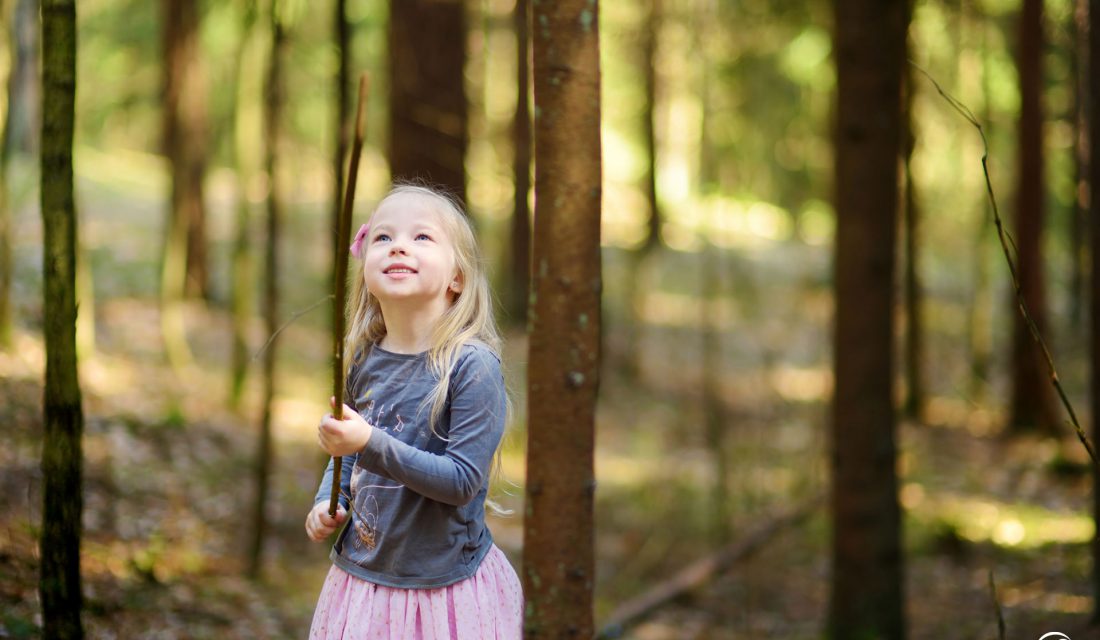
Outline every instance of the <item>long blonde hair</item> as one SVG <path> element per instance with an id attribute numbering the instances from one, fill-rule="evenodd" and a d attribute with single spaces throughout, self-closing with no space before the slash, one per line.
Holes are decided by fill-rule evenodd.
<path id="1" fill-rule="evenodd" d="M 457 199 L 442 191 L 425 185 L 398 183 L 376 206 L 375 212 L 391 198 L 407 195 L 419 196 L 431 202 L 453 247 L 456 267 L 462 278 L 463 286 L 432 332 L 428 354 L 429 369 L 439 380 L 425 401 L 430 408 L 431 431 L 438 436 L 435 426 L 445 406 L 451 377 L 464 345 L 476 341 L 483 343 L 499 357 L 501 341 L 493 313 L 491 292 L 475 234 Z M 348 308 L 348 328 L 345 340 L 345 352 L 352 354 L 351 366 L 361 362 L 370 350 L 384 338 L 387 332 L 379 301 L 366 287 L 360 266 L 353 287 L 351 302 Z"/>

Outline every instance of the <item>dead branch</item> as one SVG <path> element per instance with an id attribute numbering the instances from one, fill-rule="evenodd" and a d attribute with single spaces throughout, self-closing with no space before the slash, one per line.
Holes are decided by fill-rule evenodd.
<path id="1" fill-rule="evenodd" d="M 915 68 L 928 78 L 942 97 L 979 132 L 983 146 L 981 161 L 987 191 L 999 240 L 1010 272 L 1018 307 L 1033 339 L 1041 349 L 1046 361 L 1050 378 L 1069 417 L 1068 421 L 1072 426 L 1094 465 L 1100 466 L 1093 446 L 1080 425 L 1075 412 L 1062 386 L 1051 354 L 1027 308 L 1023 296 L 1013 255 L 1016 251 L 1014 242 L 1009 232 L 1004 228 L 992 187 L 987 163 L 989 147 L 983 128 L 980 123 L 970 110 L 958 100 L 946 92 L 928 72 L 910 61 Z"/>
<path id="2" fill-rule="evenodd" d="M 607 639 L 621 637 L 628 628 L 638 623 L 659 608 L 700 587 L 727 570 L 737 562 L 750 556 L 776 537 L 779 532 L 802 522 L 823 502 L 823 495 L 816 495 L 798 506 L 767 519 L 760 525 L 739 539 L 715 552 L 692 563 L 666 581 L 658 584 L 636 597 L 618 606 L 611 614 L 597 635 L 596 639 Z"/>

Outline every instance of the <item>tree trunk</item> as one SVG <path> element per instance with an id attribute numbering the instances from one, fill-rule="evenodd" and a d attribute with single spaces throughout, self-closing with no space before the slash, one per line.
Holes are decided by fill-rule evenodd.
<path id="1" fill-rule="evenodd" d="M 1090 251 L 1093 258 L 1090 269 L 1091 286 L 1090 323 L 1090 384 L 1091 390 L 1092 442 L 1100 441 L 1100 258 L 1100 216 L 1096 213 L 1100 205 L 1100 197 L 1091 197 L 1100 191 L 1100 162 L 1091 162 L 1088 169 L 1089 193 L 1089 222 Z M 1100 158 L 1100 97 L 1100 76 L 1094 70 L 1100 70 L 1100 35 L 1100 0 L 1090 0 L 1088 10 L 1089 46 L 1086 100 L 1086 116 L 1089 122 L 1089 150 L 1091 158 Z M 1096 526 L 1092 542 L 1093 622 L 1100 622 L 1100 527 Z M 1100 475 L 1093 465 L 1093 516 L 1096 523 L 1100 526 Z"/>
<path id="2" fill-rule="evenodd" d="M 262 144 L 262 133 L 255 132 L 253 115 L 261 109 L 259 96 L 262 91 L 262 74 L 253 51 L 256 38 L 255 27 L 258 15 L 257 1 L 249 0 L 245 4 L 236 70 L 234 116 L 234 159 L 237 174 L 238 194 L 232 262 L 231 310 L 233 331 L 233 355 L 229 398 L 232 409 L 239 409 L 251 357 L 249 352 L 248 331 L 253 312 L 254 264 L 250 239 L 252 208 L 251 186 L 260 168 L 259 150 Z"/>
<path id="3" fill-rule="evenodd" d="M 1089 195 L 1088 181 L 1090 158 L 1089 147 L 1088 90 L 1089 20 L 1088 0 L 1075 0 L 1075 7 L 1070 20 L 1070 29 L 1074 49 L 1071 56 L 1074 81 L 1074 94 L 1073 117 L 1075 124 L 1074 149 L 1075 163 L 1075 173 L 1072 216 L 1069 239 L 1071 262 L 1070 287 L 1070 324 L 1075 333 L 1080 329 L 1085 309 L 1085 275 L 1089 262 L 1087 239 L 1088 227 Z"/>
<path id="4" fill-rule="evenodd" d="M 975 227 L 973 264 L 974 292 L 970 302 L 968 338 L 970 355 L 968 394 L 976 402 L 982 402 L 988 392 L 988 381 L 992 350 L 992 322 L 993 296 L 990 284 L 990 263 L 995 233 L 992 229 L 992 210 L 985 193 L 981 193 L 981 216 Z M 976 30 L 978 35 L 977 49 L 980 53 L 982 68 L 990 68 L 987 32 L 990 28 L 982 15 L 976 12 L 977 8 L 968 3 L 963 9 L 962 20 Z M 983 75 L 981 81 L 982 110 L 979 121 L 986 123 L 986 135 L 992 140 L 994 126 L 991 114 L 991 89 L 987 73 Z"/>
<path id="5" fill-rule="evenodd" d="M 13 19 L 10 23 L 10 36 L 12 40 L 11 74 L 8 84 L 8 110 L 6 115 L 7 144 L 9 153 L 20 152 L 31 156 L 38 152 L 38 136 L 41 125 L 41 90 L 39 72 L 39 53 L 40 47 L 38 22 L 40 9 L 39 0 L 15 0 Z"/>
<path id="6" fill-rule="evenodd" d="M 464 90 L 464 72 L 466 25 L 464 3 L 460 0 L 390 0 L 389 52 L 390 116 L 389 164 L 394 180 L 422 179 L 445 188 L 465 202 L 465 157 L 468 137 L 467 124 L 467 103 Z"/>
<path id="7" fill-rule="evenodd" d="M 1019 22 L 1018 65 L 1020 81 L 1021 105 L 1018 127 L 1018 170 L 1014 234 L 1017 250 L 1017 267 L 1019 282 L 1028 311 L 1041 335 L 1046 339 L 1048 326 L 1041 246 L 1045 215 L 1044 195 L 1041 91 L 1042 87 L 1043 11 L 1042 0 L 1024 0 Z M 1057 434 L 1058 419 L 1055 412 L 1054 397 L 1046 366 L 1013 297 L 1012 385 L 1009 424 L 1011 431 L 1020 432 L 1038 430 Z"/>
<path id="8" fill-rule="evenodd" d="M 73 0 L 44 0 L 42 4 L 43 106 L 41 142 L 41 207 L 44 237 L 43 258 L 44 298 L 43 312 L 46 355 L 44 402 L 44 437 L 41 462 L 43 502 L 43 523 L 40 544 L 40 584 L 44 638 L 83 638 L 80 551 L 82 528 L 82 445 L 83 417 L 77 367 L 76 340 L 76 230 L 72 153 L 75 111 L 76 75 L 76 12 Z"/>
<path id="9" fill-rule="evenodd" d="M 838 88 L 835 175 L 837 224 L 835 257 L 836 309 L 834 353 L 835 389 L 831 418 L 833 542 L 829 634 L 833 639 L 876 638 L 900 639 L 905 635 L 900 511 L 897 496 L 893 355 L 895 246 L 898 197 L 898 158 L 901 151 L 901 92 L 908 14 L 906 0 L 835 0 L 835 52 Z"/>
<path id="10" fill-rule="evenodd" d="M 265 259 L 264 312 L 266 335 L 273 337 L 264 353 L 262 413 L 255 471 L 256 501 L 254 506 L 253 535 L 250 553 L 248 575 L 253 578 L 259 578 L 262 558 L 262 550 L 267 528 L 266 504 L 273 451 L 271 430 L 277 338 L 274 337 L 277 330 L 279 245 L 283 204 L 279 187 L 279 144 L 283 103 L 285 96 L 283 67 L 288 48 L 284 25 L 279 14 L 279 1 L 272 3 L 271 14 L 272 46 L 267 78 L 264 116 L 267 147 L 265 164 L 269 182 L 266 251 Z"/>
<path id="11" fill-rule="evenodd" d="M 643 245 L 643 252 L 647 254 L 661 245 L 661 216 L 656 185 L 657 158 L 656 119 L 655 108 L 657 93 L 657 79 L 656 66 L 658 42 L 658 32 L 662 17 L 662 0 L 650 0 L 642 35 L 642 54 L 641 58 L 644 93 L 642 116 L 643 140 L 647 165 L 644 180 L 644 189 L 648 206 L 648 214 L 646 226 L 646 235 Z"/>
<path id="12" fill-rule="evenodd" d="M 522 326 L 526 325 L 529 300 L 531 262 L 531 230 L 529 202 L 528 198 L 531 186 L 531 131 L 529 97 L 530 83 L 529 65 L 530 60 L 528 0 L 517 0 L 513 14 L 513 22 L 517 46 L 517 100 L 512 129 L 513 143 L 514 208 L 511 223 L 511 291 L 509 303 L 510 319 L 515 325 Z"/>
<path id="13" fill-rule="evenodd" d="M 523 576 L 527 605 L 525 631 L 527 638 L 591 638 L 594 632 L 592 602 L 594 576 L 594 431 L 600 357 L 601 291 L 600 224 L 601 183 L 598 6 L 593 0 L 563 0 L 534 5 L 533 54 L 535 101 L 535 180 L 536 202 L 528 389 L 528 456 L 524 531 Z"/>
<path id="14" fill-rule="evenodd" d="M 906 321 L 904 349 L 907 388 L 903 415 L 922 423 L 925 398 L 923 356 L 924 329 L 922 320 L 923 298 L 919 275 L 919 246 L 920 216 L 913 182 L 912 157 L 915 146 L 914 119 L 912 114 L 915 86 L 912 67 L 905 66 L 905 92 L 903 126 L 903 149 L 902 164 L 904 172 L 903 188 L 904 192 L 903 208 L 905 248 L 904 284 Z"/>
<path id="15" fill-rule="evenodd" d="M 203 75 L 199 60 L 199 3 L 192 0 L 165 0 L 163 23 L 165 66 L 164 112 L 164 149 L 170 164 L 172 177 L 171 218 L 183 218 L 186 231 L 186 280 L 176 286 L 183 286 L 187 295 L 209 296 L 203 191 L 206 147 L 206 93 Z"/>
<path id="16" fill-rule="evenodd" d="M 38 69 L 39 36 L 38 17 L 39 10 L 37 0 L 16 0 L 3 3 L 3 23 L 11 26 L 4 29 L 9 53 L 10 69 L 6 83 L 7 101 L 0 139 L 0 350 L 12 347 L 13 320 L 11 307 L 12 261 L 12 209 L 18 205 L 10 200 L 7 179 L 10 160 L 17 151 L 28 154 L 38 153 L 37 135 L 39 128 L 40 91 Z"/>

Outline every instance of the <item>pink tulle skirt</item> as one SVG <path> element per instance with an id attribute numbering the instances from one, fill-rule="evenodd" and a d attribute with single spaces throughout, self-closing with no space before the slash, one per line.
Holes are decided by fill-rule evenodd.
<path id="1" fill-rule="evenodd" d="M 435 589 L 403 589 L 377 585 L 352 576 L 334 565 L 325 580 L 314 615 L 310 636 L 310 640 L 514 640 L 522 637 L 523 597 L 518 576 L 503 553 L 494 544 L 472 577 L 449 586 Z"/>

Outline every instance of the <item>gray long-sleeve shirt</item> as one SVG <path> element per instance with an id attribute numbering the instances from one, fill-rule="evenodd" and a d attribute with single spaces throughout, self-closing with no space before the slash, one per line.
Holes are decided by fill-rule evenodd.
<path id="1" fill-rule="evenodd" d="M 472 576 L 493 543 L 483 515 L 493 457 L 503 433 L 507 400 L 498 356 L 482 343 L 465 344 L 451 377 L 447 401 L 433 432 L 429 423 L 430 407 L 424 400 L 438 381 L 428 368 L 427 354 L 396 354 L 375 346 L 349 374 L 347 383 L 348 403 L 375 428 L 367 445 L 356 455 L 342 457 L 341 501 L 351 517 L 335 543 L 331 556 L 335 564 L 355 576 L 380 585 L 404 588 L 439 588 Z M 333 465 L 330 461 L 313 504 L 329 500 Z"/>

